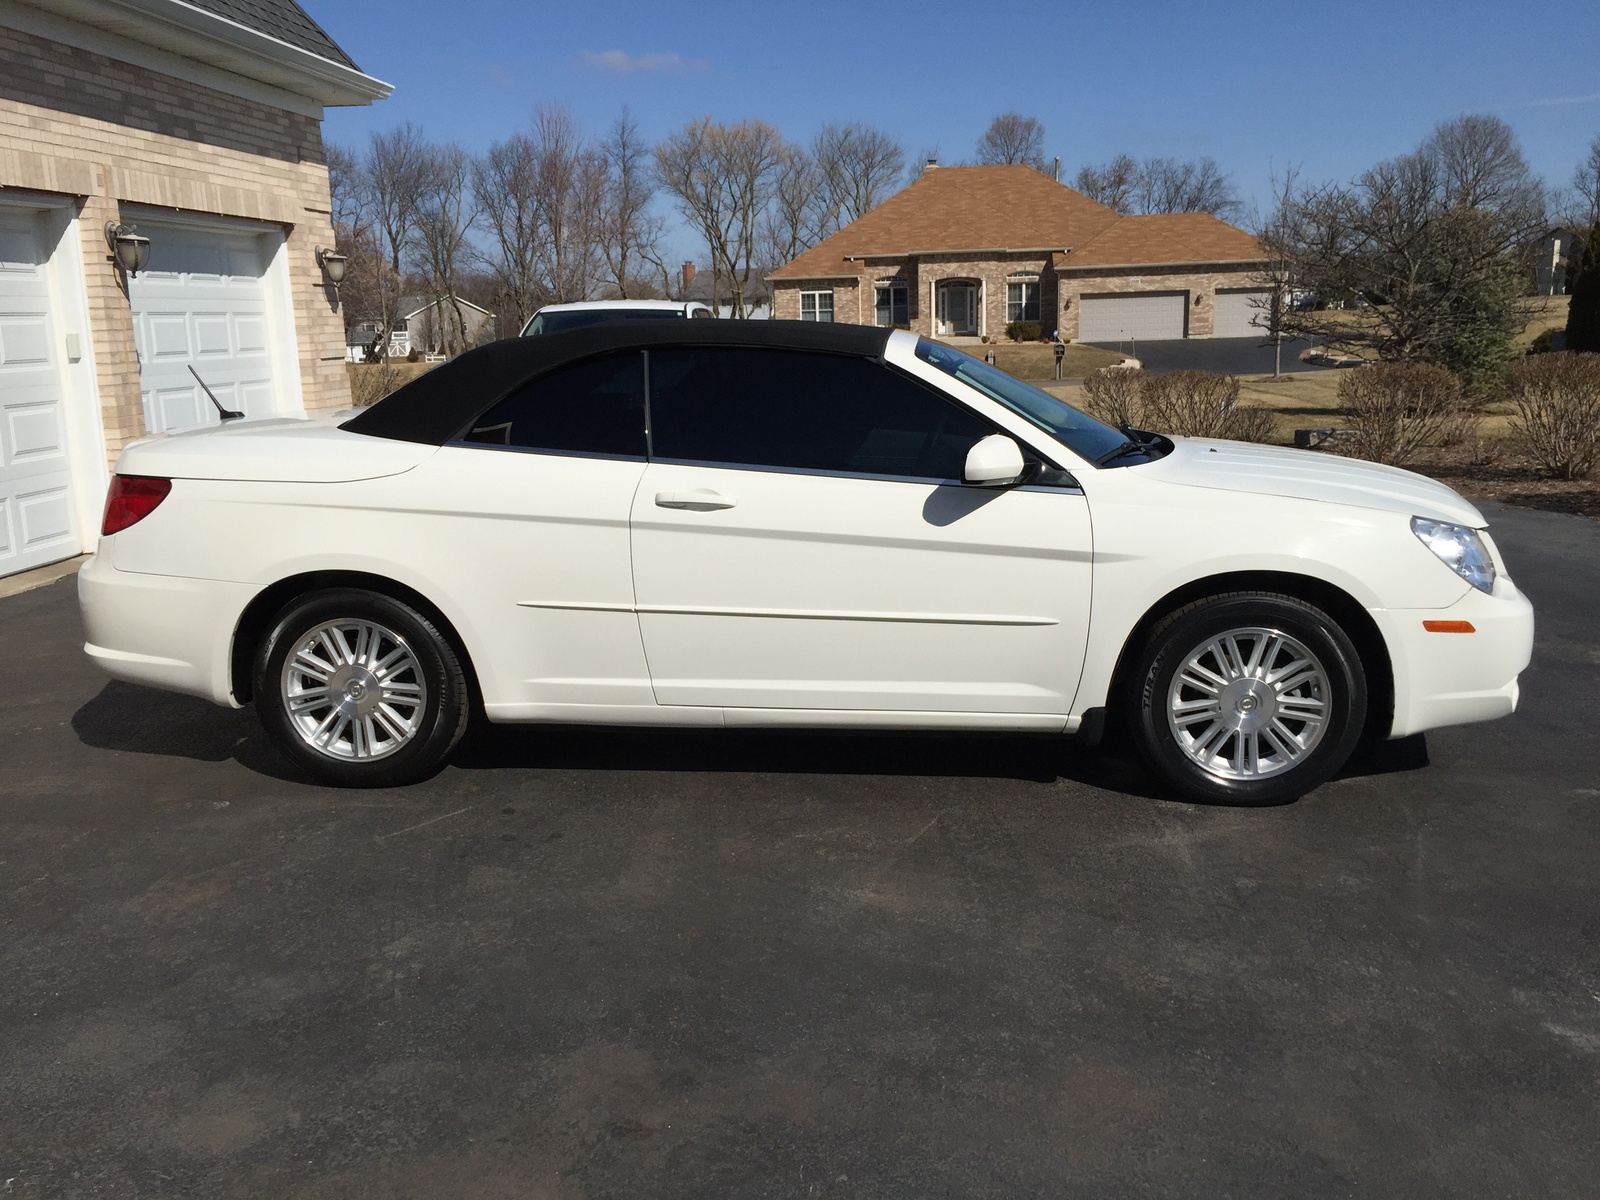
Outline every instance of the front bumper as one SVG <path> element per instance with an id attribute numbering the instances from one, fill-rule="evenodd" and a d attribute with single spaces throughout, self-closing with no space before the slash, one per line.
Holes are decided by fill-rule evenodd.
<path id="1" fill-rule="evenodd" d="M 113 678 L 201 697 L 221 705 L 240 708 L 231 691 L 231 647 L 238 619 L 256 590 L 252 585 L 120 571 L 112 566 L 109 554 L 102 552 L 91 558 L 78 573 L 78 592 L 86 633 L 85 652 Z"/>
<path id="2" fill-rule="evenodd" d="M 1394 609 L 1369 611 L 1387 642 L 1394 673 L 1394 715 L 1389 737 L 1398 738 L 1435 728 L 1485 721 L 1512 714 L 1519 698 L 1518 677 L 1531 660 L 1535 618 L 1531 604 L 1509 579 L 1502 576 L 1491 595 L 1474 589 L 1450 608 L 1435 610 Z M 1425 630 L 1424 620 L 1469 621 L 1474 633 L 1436 633 Z"/>

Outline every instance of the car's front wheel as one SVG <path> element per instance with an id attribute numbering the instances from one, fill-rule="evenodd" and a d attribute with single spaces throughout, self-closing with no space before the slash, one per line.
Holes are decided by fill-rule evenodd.
<path id="1" fill-rule="evenodd" d="M 1160 775 L 1188 797 L 1204 801 L 1252 805 L 1276 803 L 1299 797 L 1327 780 L 1345 763 L 1361 737 L 1367 706 L 1367 684 L 1360 657 L 1348 634 L 1328 614 L 1301 600 L 1286 595 L 1235 593 L 1198 600 L 1167 616 L 1152 629 L 1131 675 L 1129 722 L 1143 758 Z"/>
<path id="2" fill-rule="evenodd" d="M 427 616 L 389 596 L 357 589 L 330 589 L 302 596 L 279 613 L 257 653 L 254 692 L 260 720 L 279 751 L 319 781 L 346 787 L 396 786 L 423 778 L 438 770 L 466 730 L 469 710 L 468 688 L 460 660 L 449 642 Z"/>

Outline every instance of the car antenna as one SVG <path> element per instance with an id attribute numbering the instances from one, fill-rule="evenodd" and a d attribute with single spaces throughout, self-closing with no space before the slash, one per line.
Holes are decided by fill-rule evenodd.
<path id="1" fill-rule="evenodd" d="M 194 377 L 218 411 L 221 422 L 231 419 L 239 419 L 245 416 L 243 412 L 224 408 L 190 363 L 188 369 Z"/>

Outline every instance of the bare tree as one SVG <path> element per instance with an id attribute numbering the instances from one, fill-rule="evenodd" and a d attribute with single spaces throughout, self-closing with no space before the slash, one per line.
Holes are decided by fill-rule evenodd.
<path id="1" fill-rule="evenodd" d="M 639 136 L 638 127 L 625 107 L 599 149 L 607 171 L 602 206 L 598 219 L 598 241 L 612 287 L 619 298 L 628 298 L 631 290 L 637 292 L 641 285 L 639 280 L 662 233 L 661 222 L 647 211 L 655 190 L 650 167 L 650 150 Z"/>
<path id="2" fill-rule="evenodd" d="M 785 146 L 774 183 L 772 204 L 763 221 L 761 258 L 765 267 L 777 267 L 792 260 L 838 228 L 838 210 L 834 204 L 821 167 L 813 156 L 801 147 Z"/>
<path id="3" fill-rule="evenodd" d="M 1371 352 L 1386 360 L 1426 360 L 1448 366 L 1473 382 L 1487 377 L 1510 356 L 1512 336 L 1527 320 L 1520 297 L 1526 280 L 1524 251 L 1533 225 L 1524 188 L 1496 186 L 1492 174 L 1469 171 L 1431 137 L 1417 152 L 1373 166 L 1351 185 L 1324 184 L 1291 191 L 1279 199 L 1283 212 L 1260 232 L 1270 257 L 1290 261 L 1297 284 L 1326 308 L 1322 312 L 1291 308 L 1282 319 L 1287 334 L 1319 337 L 1340 348 Z M 1360 309 L 1335 307 L 1348 301 L 1369 305 Z M 1478 207 L 1464 202 L 1469 195 L 1483 201 Z"/>
<path id="4" fill-rule="evenodd" d="M 1561 219 L 1565 224 L 1580 229 L 1587 229 L 1600 219 L 1600 134 L 1591 142 L 1586 156 L 1575 170 L 1561 206 Z"/>
<path id="5" fill-rule="evenodd" d="M 540 275 L 541 201 L 532 140 L 522 133 L 495 144 L 473 166 L 473 189 L 482 224 L 490 239 L 487 260 L 501 308 L 510 308 L 518 331 L 547 298 Z"/>
<path id="6" fill-rule="evenodd" d="M 1252 222 L 1257 239 L 1267 256 L 1264 266 L 1256 273 L 1264 288 L 1252 295 L 1250 303 L 1256 311 L 1252 322 L 1262 329 L 1275 350 L 1275 376 L 1281 376 L 1283 342 L 1288 335 L 1286 319 L 1301 293 L 1296 260 L 1291 249 L 1304 241 L 1294 224 L 1304 218 L 1297 204 L 1299 167 L 1289 167 L 1281 174 L 1274 174 L 1272 181 L 1273 202 L 1271 210 L 1264 216 L 1257 214 Z"/>
<path id="7" fill-rule="evenodd" d="M 605 199 L 607 171 L 604 155 L 585 143 L 568 109 L 548 106 L 536 114 L 530 136 L 540 207 L 539 263 L 544 287 L 554 302 L 582 301 L 591 297 L 603 271 L 598 219 Z"/>
<path id="8" fill-rule="evenodd" d="M 849 224 L 874 208 L 899 188 L 905 169 L 904 148 L 891 134 L 857 123 L 841 126 L 827 125 L 816 134 L 811 151 L 837 225 Z"/>
<path id="9" fill-rule="evenodd" d="M 1167 157 L 1153 157 L 1139 161 L 1122 154 L 1102 166 L 1085 165 L 1074 180 L 1077 190 L 1122 214 L 1145 214 L 1205 212 L 1228 220 L 1242 208 L 1229 178 L 1211 157 L 1183 160 Z"/>
<path id="10" fill-rule="evenodd" d="M 1044 172 L 1046 166 L 1043 150 L 1044 127 L 1037 119 L 1012 112 L 998 115 L 978 141 L 976 155 L 979 163 L 985 165 L 1008 164 L 1024 164 Z"/>
<path id="11" fill-rule="evenodd" d="M 426 152 L 421 130 L 409 124 L 388 132 L 373 134 L 359 168 L 373 235 L 381 256 L 373 283 L 379 329 L 368 349 L 368 356 L 389 363 L 389 346 L 402 284 L 402 261 L 414 234 Z M 392 386 L 392 372 L 385 370 L 384 390 Z"/>
<path id="12" fill-rule="evenodd" d="M 1232 216 L 1241 206 L 1227 176 L 1212 158 L 1203 157 L 1195 160 L 1179 160 L 1171 158 L 1151 158 L 1142 162 L 1134 197 L 1134 210 L 1144 214 L 1202 212 L 1224 218 Z"/>
<path id="13" fill-rule="evenodd" d="M 1133 192 L 1139 172 L 1139 164 L 1128 155 L 1123 154 L 1115 157 L 1103 166 L 1084 165 L 1079 171 L 1074 181 L 1074 187 L 1085 196 L 1120 213 L 1126 214 L 1132 212 Z"/>
<path id="14" fill-rule="evenodd" d="M 1547 210 L 1544 186 L 1532 174 L 1509 125 L 1497 116 L 1470 113 L 1439 124 L 1419 147 L 1418 153 L 1433 161 L 1445 204 L 1495 212 L 1501 220 L 1515 222 L 1528 232 L 1543 224 Z"/>
<path id="15" fill-rule="evenodd" d="M 719 125 L 706 116 L 691 123 L 656 147 L 655 158 L 659 182 L 676 200 L 683 216 L 701 232 L 710 251 L 714 297 L 725 279 L 729 283 L 733 317 L 749 316 L 747 290 L 758 265 L 757 249 L 766 215 L 785 159 L 786 148 L 778 131 L 761 121 L 749 120 L 730 125 Z"/>
<path id="16" fill-rule="evenodd" d="M 422 153 L 414 227 L 410 245 L 410 259 L 418 275 L 426 279 L 439 323 L 440 344 L 444 353 L 451 356 L 468 348 L 469 340 L 460 294 L 461 279 L 474 255 L 469 238 L 478 216 L 474 200 L 471 159 L 458 144 L 425 147 Z"/>

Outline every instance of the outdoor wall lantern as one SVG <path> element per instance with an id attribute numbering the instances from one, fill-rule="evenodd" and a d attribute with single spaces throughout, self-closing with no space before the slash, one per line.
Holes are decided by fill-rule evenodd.
<path id="1" fill-rule="evenodd" d="M 106 222 L 105 235 L 109 246 L 119 267 L 132 278 L 148 264 L 151 251 L 151 239 L 136 232 L 136 226 L 129 226 L 116 222 Z"/>
<path id="2" fill-rule="evenodd" d="M 1202 306 L 1204 299 L 1204 294 L 1196 294 L 1193 301 L 1193 306 L 1197 308 Z"/>
<path id="3" fill-rule="evenodd" d="M 318 246 L 315 251 L 316 259 L 322 270 L 328 283 L 337 291 L 346 275 L 349 256 Z"/>

